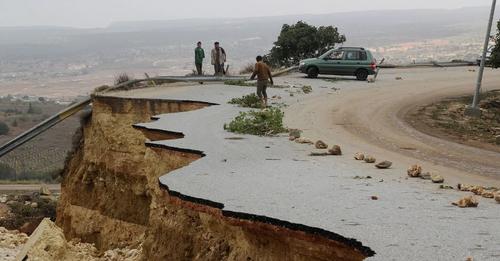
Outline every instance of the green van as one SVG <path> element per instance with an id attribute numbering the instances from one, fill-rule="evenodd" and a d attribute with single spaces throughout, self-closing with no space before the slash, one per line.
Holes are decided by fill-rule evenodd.
<path id="1" fill-rule="evenodd" d="M 317 58 L 307 59 L 300 62 L 299 68 L 300 72 L 307 74 L 311 78 L 316 78 L 319 74 L 332 75 L 352 76 L 356 76 L 357 80 L 363 81 L 367 80 L 368 76 L 376 73 L 377 68 L 376 61 L 373 57 L 370 51 L 359 47 L 342 47 L 337 49 L 333 49 L 329 51 Z"/>

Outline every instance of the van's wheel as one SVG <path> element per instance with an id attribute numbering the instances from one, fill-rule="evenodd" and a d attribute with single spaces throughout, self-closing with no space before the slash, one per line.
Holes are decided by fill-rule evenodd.
<path id="1" fill-rule="evenodd" d="M 362 81 L 366 81 L 368 77 L 368 71 L 364 69 L 360 69 L 356 71 L 356 76 L 357 80 Z"/>
<path id="2" fill-rule="evenodd" d="M 317 78 L 319 74 L 319 72 L 318 68 L 314 67 L 310 67 L 307 71 L 307 74 L 309 78 Z"/>

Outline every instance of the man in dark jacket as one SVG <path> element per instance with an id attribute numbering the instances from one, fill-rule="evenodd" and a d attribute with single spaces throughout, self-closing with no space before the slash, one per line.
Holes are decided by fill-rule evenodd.
<path id="1" fill-rule="evenodd" d="M 218 76 L 225 75 L 226 71 L 225 73 L 224 65 L 226 61 L 226 54 L 225 50 L 221 47 L 220 46 L 219 42 L 215 42 L 214 47 L 214 48 L 211 52 L 211 62 L 214 67 L 215 75 Z"/>

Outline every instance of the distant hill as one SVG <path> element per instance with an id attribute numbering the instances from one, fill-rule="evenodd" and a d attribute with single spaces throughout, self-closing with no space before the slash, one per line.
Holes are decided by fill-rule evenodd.
<path id="1" fill-rule="evenodd" d="M 186 72 L 191 69 L 194 43 L 200 40 L 206 43 L 205 47 L 209 49 L 214 41 L 220 41 L 228 52 L 232 65 L 238 67 L 250 62 L 256 54 L 266 53 L 271 47 L 283 24 L 303 20 L 315 25 L 334 25 L 348 37 L 347 45 L 365 46 L 372 48 L 384 47 L 401 43 L 436 39 L 451 38 L 459 45 L 469 41 L 472 45 L 466 50 L 447 50 L 458 58 L 467 54 L 469 58 L 478 53 L 477 45 L 484 32 L 489 11 L 489 7 L 472 7 L 450 10 L 394 10 L 333 13 L 317 15 L 293 15 L 287 16 L 229 19 L 199 19 L 159 21 L 116 22 L 106 28 L 94 29 L 80 29 L 56 27 L 0 28 L 0 79 L 7 77 L 19 77 L 30 72 L 42 75 L 52 72 L 72 74 L 87 74 L 93 71 L 112 68 L 117 69 L 158 67 L 171 68 L 173 73 Z M 406 54 L 385 52 L 380 54 L 398 59 Z M 420 54 L 430 50 L 420 50 Z M 425 57 L 433 55 L 424 53 Z"/>

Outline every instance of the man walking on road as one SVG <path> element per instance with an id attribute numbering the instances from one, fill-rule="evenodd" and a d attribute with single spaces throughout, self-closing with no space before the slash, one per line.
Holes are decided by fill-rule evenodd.
<path id="1" fill-rule="evenodd" d="M 225 50 L 221 47 L 220 46 L 219 42 L 215 42 L 214 47 L 214 48 L 211 52 L 211 62 L 214 67 L 215 75 L 218 76 L 223 75 L 225 74 L 224 65 L 225 61 L 226 63 L 226 55 Z"/>
<path id="2" fill-rule="evenodd" d="M 257 62 L 255 66 L 254 71 L 251 77 L 251 81 L 252 80 L 257 76 L 257 94 L 260 99 L 261 99 L 262 105 L 263 108 L 267 108 L 267 102 L 268 98 L 267 93 L 267 86 L 269 81 L 273 86 L 273 81 L 271 71 L 269 67 L 263 62 L 263 57 L 261 56 L 257 56 L 256 59 Z"/>
<path id="3" fill-rule="evenodd" d="M 203 49 L 202 47 L 202 43 L 200 42 L 197 43 L 197 47 L 195 50 L 195 62 L 196 68 L 198 75 L 202 75 L 203 73 L 203 59 L 205 58 L 205 54 Z"/>

